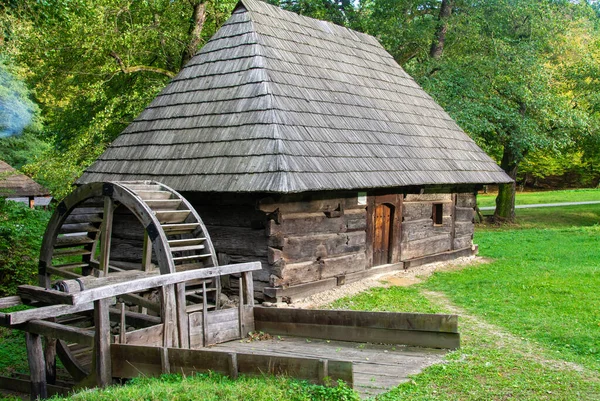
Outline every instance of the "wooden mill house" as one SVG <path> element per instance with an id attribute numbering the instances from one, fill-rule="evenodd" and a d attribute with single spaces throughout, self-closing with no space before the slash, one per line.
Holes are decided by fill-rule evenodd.
<path id="1" fill-rule="evenodd" d="M 431 261 L 473 254 L 474 209 L 477 189 L 486 184 L 511 182 L 510 178 L 472 141 L 438 104 L 395 61 L 373 37 L 326 22 L 300 16 L 256 0 L 241 0 L 229 20 L 83 175 L 78 182 L 145 180 L 159 181 L 182 193 L 200 214 L 213 241 L 220 264 L 260 260 L 263 270 L 254 274 L 256 298 L 293 299 L 359 279 L 375 273 Z M 130 223 L 113 227 L 112 256 L 121 258 L 123 266 L 140 262 L 142 250 L 134 246 L 142 232 L 133 233 Z"/>

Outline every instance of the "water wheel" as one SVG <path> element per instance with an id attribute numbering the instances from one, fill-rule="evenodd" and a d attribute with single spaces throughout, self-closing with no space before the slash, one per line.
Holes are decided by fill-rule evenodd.
<path id="1" fill-rule="evenodd" d="M 178 193 L 165 185 L 151 181 L 113 182 L 87 184 L 79 187 L 60 203 L 51 218 L 43 240 L 39 268 L 39 285 L 48 289 L 53 285 L 62 291 L 77 291 L 73 284 L 84 289 L 93 285 L 96 277 L 107 277 L 122 280 L 148 274 L 166 274 L 180 271 L 217 266 L 217 260 L 211 240 L 200 217 L 190 204 Z M 89 344 L 77 344 L 58 341 L 57 354 L 76 382 L 80 382 L 91 374 L 92 354 Z M 139 326 L 164 321 L 160 304 L 148 299 L 148 293 L 125 295 L 120 301 L 127 304 L 127 317 Z M 184 286 L 185 302 L 188 312 L 201 309 L 207 303 L 216 310 L 219 305 L 220 283 L 218 278 L 207 281 L 188 282 Z M 125 226 L 138 225 L 139 236 L 135 231 L 128 239 L 129 243 L 136 242 L 139 251 L 134 257 L 134 262 L 111 261 L 111 246 L 114 242 L 113 229 L 120 219 L 126 219 Z M 82 314 L 56 317 L 58 323 L 93 329 L 94 323 L 91 314 Z M 121 320 L 118 309 L 112 309 L 111 320 Z"/>

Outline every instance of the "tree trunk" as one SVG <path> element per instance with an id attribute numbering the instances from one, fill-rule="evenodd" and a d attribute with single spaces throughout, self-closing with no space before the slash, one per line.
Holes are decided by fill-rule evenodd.
<path id="1" fill-rule="evenodd" d="M 447 27 L 447 20 L 450 16 L 452 11 L 452 0 L 442 0 L 440 11 L 438 19 L 438 24 L 435 36 L 432 42 L 430 53 L 430 58 L 438 59 L 442 57 L 446 37 Z"/>
<path id="2" fill-rule="evenodd" d="M 181 63 L 181 68 L 183 68 L 191 59 L 197 51 L 202 39 L 201 35 L 206 18 L 206 0 L 197 0 L 193 2 L 193 15 L 189 30 L 189 41 L 183 53 Z"/>
<path id="3" fill-rule="evenodd" d="M 494 215 L 494 221 L 499 222 L 514 222 L 515 216 L 515 203 L 516 183 L 514 181 L 511 183 L 499 185 L 499 191 L 496 200 L 496 207 Z M 516 179 L 518 164 L 512 151 L 505 145 L 501 163 L 501 167 L 513 180 Z"/>

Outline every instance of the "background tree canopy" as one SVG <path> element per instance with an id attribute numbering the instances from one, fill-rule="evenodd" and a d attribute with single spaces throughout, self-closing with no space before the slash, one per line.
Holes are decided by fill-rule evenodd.
<path id="1" fill-rule="evenodd" d="M 298 13 L 326 20 L 376 36 L 394 57 L 507 172 L 518 179 L 532 182 L 550 175 L 575 175 L 575 185 L 597 185 L 600 174 L 600 9 L 596 2 L 557 0 L 489 0 L 484 2 L 461 0 L 268 0 L 273 4 Z M 11 91 L 33 110 L 34 118 L 22 135 L 0 139 L 3 150 L 0 156 L 17 165 L 49 187 L 58 198 L 70 192 L 70 185 L 81 173 L 153 98 L 229 16 L 237 0 L 24 0 L 5 2 L 0 11 L 1 72 L 8 70 L 18 83 Z M 498 217 L 511 219 L 513 188 L 507 187 L 500 190 Z M 6 92 L 0 92 L 0 99 L 6 99 Z"/>

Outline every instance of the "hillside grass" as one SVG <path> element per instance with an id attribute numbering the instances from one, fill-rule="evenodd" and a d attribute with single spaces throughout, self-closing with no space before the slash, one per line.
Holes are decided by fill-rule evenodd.
<path id="1" fill-rule="evenodd" d="M 580 189 L 553 191 L 535 192 L 517 192 L 515 201 L 517 205 L 523 205 L 549 203 L 577 202 L 588 201 L 600 201 L 600 188 L 596 188 L 594 189 Z M 496 193 L 492 194 L 478 194 L 478 207 L 486 207 L 495 206 Z"/>

